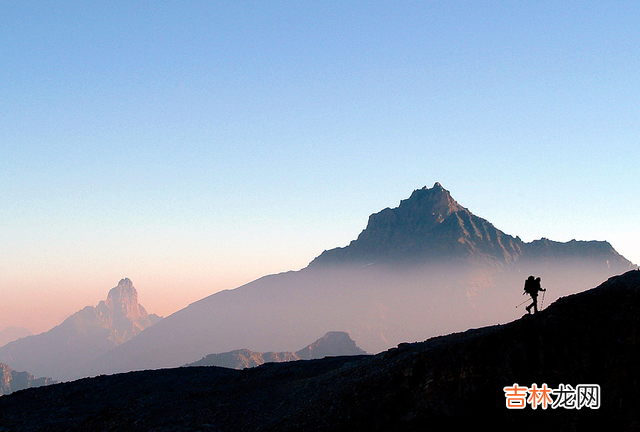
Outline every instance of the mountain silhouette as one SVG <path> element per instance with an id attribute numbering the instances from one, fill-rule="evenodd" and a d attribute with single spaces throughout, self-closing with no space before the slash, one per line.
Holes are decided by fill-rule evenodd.
<path id="1" fill-rule="evenodd" d="M 367 265 L 384 263 L 389 264 L 419 264 L 433 260 L 450 262 L 465 259 L 486 260 L 502 264 L 516 261 L 522 254 L 523 242 L 504 233 L 485 220 L 476 216 L 456 202 L 446 190 L 438 182 L 430 189 L 424 188 L 414 191 L 408 199 L 402 200 L 397 208 L 387 208 L 370 216 L 366 229 L 346 247 L 333 249 L 325 252 L 311 262 L 310 266 L 329 265 Z"/>
<path id="2" fill-rule="evenodd" d="M 137 336 L 98 357 L 82 372 L 83 376 L 180 366 L 215 352 L 228 352 L 249 347 L 259 352 L 290 352 L 330 328 L 348 333 L 361 348 L 371 353 L 383 351 L 404 341 L 423 340 L 428 337 L 513 320 L 523 313 L 514 306 L 521 302 L 524 279 L 531 274 L 539 275 L 547 291 L 540 301 L 542 307 L 562 296 L 573 294 L 634 266 L 605 242 L 577 241 L 562 243 L 543 239 L 529 243 L 506 234 L 457 203 L 440 184 L 416 190 L 396 208 L 384 210 L 371 216 L 365 230 L 348 246 L 324 252 L 302 270 L 266 276 L 233 290 L 221 291 L 194 303 L 166 318 Z"/>
<path id="3" fill-rule="evenodd" d="M 370 216 L 367 226 L 355 240 L 345 247 L 325 251 L 310 263 L 310 267 L 332 265 L 371 265 L 375 264 L 412 265 L 437 262 L 456 263 L 467 260 L 502 266 L 516 263 L 521 260 L 532 261 L 543 259 L 568 259 L 593 260 L 602 265 L 609 265 L 620 271 L 628 270 L 631 263 L 616 252 L 608 242 L 590 241 L 561 243 L 543 239 L 526 244 L 518 237 L 513 237 L 496 228 L 489 222 L 475 215 L 455 201 L 447 190 L 437 181 L 431 189 L 425 187 L 414 191 L 408 199 L 402 200 L 397 208 L 387 208 Z"/>
<path id="4" fill-rule="evenodd" d="M 423 342 L 405 343 L 376 355 L 335 357 L 314 360 L 267 364 L 244 370 L 210 367 L 175 368 L 105 376 L 21 391 L 0 399 L 0 430 L 103 430 L 300 431 L 387 431 L 472 430 L 489 427 L 493 430 L 546 431 L 637 430 L 640 423 L 638 386 L 640 382 L 640 313 L 640 271 L 634 270 L 611 278 L 596 288 L 561 298 L 536 315 L 523 317 L 511 322 L 432 338 Z M 516 384 L 527 388 L 547 386 L 555 391 L 563 386 L 598 385 L 600 390 L 584 405 L 571 407 L 568 396 L 561 405 L 551 407 L 562 395 L 554 394 L 547 409 L 527 402 L 523 409 L 507 409 L 506 388 Z"/>
<path id="5" fill-rule="evenodd" d="M 344 332 L 329 332 L 311 344 L 300 350 L 295 352 L 272 352 L 262 353 L 256 352 L 246 349 L 242 349 L 224 353 L 212 354 L 208 355 L 197 362 L 191 363 L 185 366 L 217 366 L 237 369 L 241 369 L 258 366 L 265 363 L 282 362 L 301 360 L 318 359 L 331 356 L 366 355 L 365 351 L 357 347 L 356 343 Z"/>
<path id="6" fill-rule="evenodd" d="M 78 377 L 79 368 L 95 358 L 137 335 L 144 329 L 158 322 L 161 318 L 154 314 L 149 315 L 138 302 L 137 292 L 130 279 L 125 278 L 109 291 L 106 301 L 102 301 L 95 307 L 88 306 L 70 316 L 59 325 L 44 333 L 18 339 L 0 348 L 0 361 L 15 369 L 28 371 L 36 375 L 51 377 L 56 380 L 66 380 Z"/>

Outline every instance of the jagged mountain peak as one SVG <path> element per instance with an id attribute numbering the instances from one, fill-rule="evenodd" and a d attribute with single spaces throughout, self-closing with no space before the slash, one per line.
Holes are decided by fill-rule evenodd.
<path id="1" fill-rule="evenodd" d="M 138 294 L 132 282 L 129 278 L 124 278 L 119 281 L 118 285 L 109 291 L 106 301 L 101 301 L 95 309 L 99 317 L 111 331 L 109 339 L 118 344 L 124 342 L 137 334 L 145 328 L 153 324 L 159 320 L 158 316 L 148 314 L 144 307 L 138 303 Z"/>
<path id="2" fill-rule="evenodd" d="M 425 187 L 413 191 L 409 198 L 400 201 L 399 207 L 387 208 L 370 216 L 366 227 L 354 241 L 344 248 L 338 248 L 323 252 L 311 265 L 326 264 L 355 264 L 363 265 L 381 263 L 395 263 L 404 262 L 423 263 L 429 260 L 440 259 L 449 260 L 462 258 L 487 259 L 499 262 L 510 262 L 516 259 L 520 252 L 521 241 L 505 234 L 497 229 L 487 221 L 472 214 L 469 210 L 458 203 L 440 183 L 436 182 L 432 188 Z"/>
<path id="3" fill-rule="evenodd" d="M 132 281 L 128 278 L 124 278 L 119 281 L 118 285 L 110 290 L 108 297 L 119 295 L 125 295 L 129 296 L 133 295 L 137 296 L 137 291 L 133 285 Z"/>
<path id="4" fill-rule="evenodd" d="M 437 220 L 441 220 L 445 217 L 453 213 L 460 211 L 468 211 L 454 200 L 449 191 L 442 187 L 441 183 L 437 182 L 430 189 L 425 186 L 420 189 L 414 190 L 409 198 L 401 201 L 398 209 L 406 209 L 407 213 L 413 213 L 414 216 L 420 216 L 429 219 L 434 218 Z"/>
<path id="5" fill-rule="evenodd" d="M 109 291 L 106 301 L 101 301 L 97 308 L 107 309 L 128 316 L 131 318 L 137 318 L 146 313 L 142 307 L 142 311 L 138 301 L 138 294 L 132 282 L 129 278 L 124 278 L 119 281 L 118 285 Z"/>

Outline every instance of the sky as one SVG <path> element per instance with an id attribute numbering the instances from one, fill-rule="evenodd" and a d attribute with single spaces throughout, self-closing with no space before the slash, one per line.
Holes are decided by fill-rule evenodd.
<path id="1" fill-rule="evenodd" d="M 638 142 L 640 131 L 640 3 L 633 1 L 488 1 L 189 1 L 2 1 L 0 5 L 0 326 L 25 326 L 35 333 L 46 331 L 86 305 L 96 306 L 123 277 L 131 278 L 147 311 L 165 316 L 221 289 L 231 289 L 265 275 L 303 268 L 324 250 L 346 245 L 366 227 L 368 216 L 407 198 L 413 190 L 439 182 L 462 205 L 510 235 L 530 241 L 544 237 L 554 240 L 606 240 L 631 262 L 640 263 Z"/>

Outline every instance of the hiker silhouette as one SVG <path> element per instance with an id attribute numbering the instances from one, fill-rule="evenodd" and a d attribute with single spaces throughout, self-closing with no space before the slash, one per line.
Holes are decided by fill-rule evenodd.
<path id="1" fill-rule="evenodd" d="M 547 290 L 541 288 L 541 277 L 534 278 L 534 276 L 529 276 L 525 282 L 523 295 L 528 293 L 531 297 L 532 303 L 526 307 L 527 312 L 531 315 L 531 308 L 535 309 L 534 310 L 534 314 L 538 312 L 538 308 L 537 303 L 538 292 Z"/>

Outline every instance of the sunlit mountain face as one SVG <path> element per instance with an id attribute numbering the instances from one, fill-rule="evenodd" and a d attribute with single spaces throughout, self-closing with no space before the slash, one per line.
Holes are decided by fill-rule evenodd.
<path id="1" fill-rule="evenodd" d="M 124 278 L 115 287 L 110 290 L 105 301 L 101 301 L 96 307 L 88 306 L 70 316 L 59 325 L 44 333 L 19 339 L 0 348 L 0 362 L 4 362 L 16 370 L 27 371 L 37 376 L 51 377 L 56 380 L 66 380 L 80 377 L 80 369 L 97 357 L 136 336 L 146 328 L 158 322 L 161 318 L 154 314 L 148 314 L 144 307 L 138 303 L 138 293 L 130 279 Z"/>

